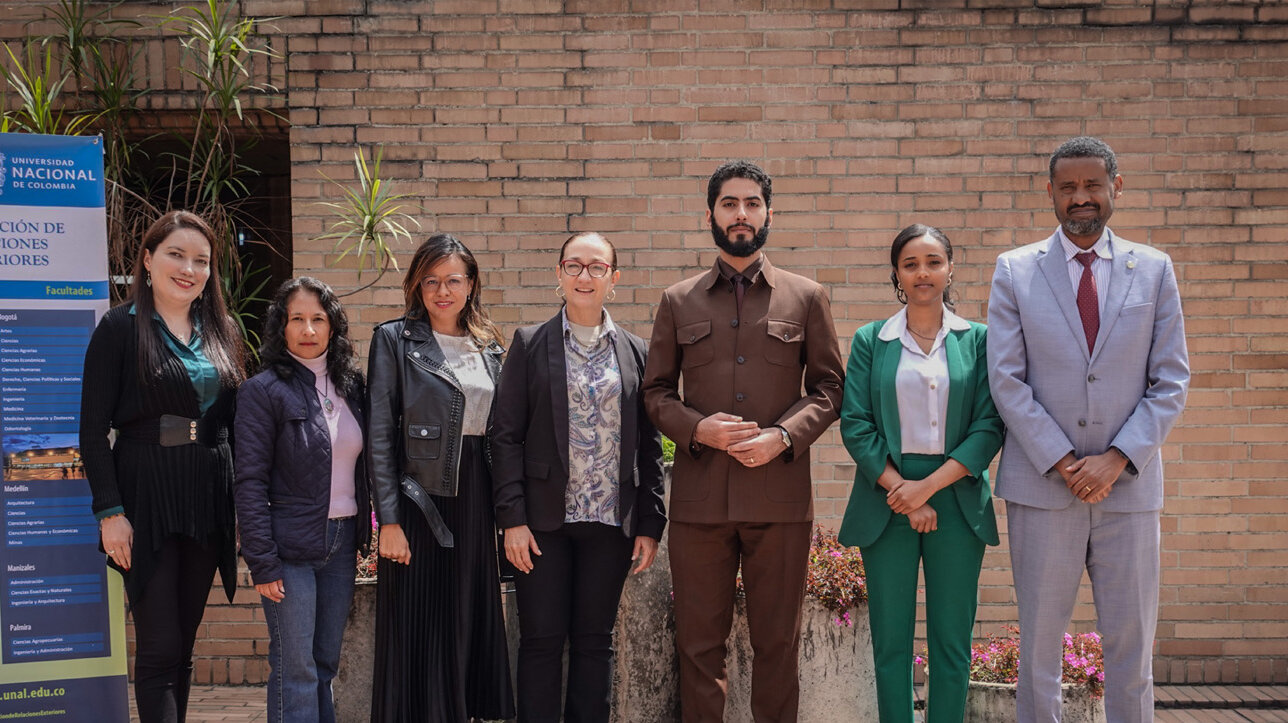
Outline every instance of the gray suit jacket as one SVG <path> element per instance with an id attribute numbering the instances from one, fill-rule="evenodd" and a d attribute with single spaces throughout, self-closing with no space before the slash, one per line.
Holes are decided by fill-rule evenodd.
<path id="1" fill-rule="evenodd" d="M 1101 505 L 1106 510 L 1124 512 L 1162 509 L 1163 481 L 1160 447 L 1183 408 L 1190 376 L 1179 292 L 1170 257 L 1157 250 L 1111 234 L 1112 269 L 1094 353 L 1089 354 L 1059 236 L 1004 253 L 998 258 L 989 303 L 987 348 L 991 393 L 1007 429 L 994 493 L 1005 500 L 1038 508 L 1063 509 L 1076 499 L 1053 466 L 1071 449 L 1077 457 L 1103 453 L 1112 445 L 1126 454 L 1138 474 L 1125 471 Z"/>

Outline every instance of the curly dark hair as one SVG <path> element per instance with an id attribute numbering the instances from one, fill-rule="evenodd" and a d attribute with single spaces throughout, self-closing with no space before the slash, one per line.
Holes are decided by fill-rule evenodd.
<path id="1" fill-rule="evenodd" d="M 272 369 L 280 378 L 287 379 L 295 374 L 295 363 L 288 352 L 284 333 L 288 317 L 287 307 L 291 298 L 296 292 L 305 291 L 315 295 L 326 314 L 330 325 L 330 335 L 327 348 L 327 374 L 341 395 L 348 396 L 361 388 L 363 377 L 358 365 L 356 352 L 349 334 L 349 325 L 342 304 L 329 285 L 313 277 L 301 276 L 284 282 L 278 290 L 267 310 L 263 341 L 259 351 L 262 369 Z"/>
<path id="2" fill-rule="evenodd" d="M 1054 179 L 1054 172 L 1057 161 L 1066 158 L 1100 158 L 1103 162 L 1110 180 L 1118 176 L 1118 167 L 1115 154 L 1111 147 L 1103 141 L 1097 138 L 1088 136 L 1079 136 L 1063 142 L 1049 158 L 1049 177 Z"/>
<path id="3" fill-rule="evenodd" d="M 743 160 L 726 162 L 715 170 L 708 182 L 707 197 L 708 209 L 713 210 L 724 182 L 732 178 L 744 178 L 756 182 L 760 187 L 764 202 L 767 208 L 771 207 L 772 185 L 772 180 L 768 174 L 756 164 Z"/>

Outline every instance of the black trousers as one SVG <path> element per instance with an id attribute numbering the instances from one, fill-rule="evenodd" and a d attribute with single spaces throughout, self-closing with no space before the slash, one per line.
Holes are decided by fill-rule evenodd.
<path id="1" fill-rule="evenodd" d="M 170 536 L 163 544 L 158 557 L 158 566 L 145 588 L 142 597 L 131 606 L 136 638 L 135 671 L 135 694 L 140 722 L 145 723 L 178 723 L 185 720 L 191 679 L 193 647 L 217 566 L 218 556 L 215 546 L 205 546 L 188 537 Z"/>
<path id="2" fill-rule="evenodd" d="M 517 575 L 516 588 L 520 629 L 520 644 L 518 656 L 518 718 L 521 723 L 559 723 L 563 652 L 566 640 L 569 645 L 569 668 L 563 718 L 567 723 L 605 723 L 609 720 L 613 661 L 612 633 L 623 586 L 630 567 L 633 541 L 624 536 L 620 527 L 595 522 L 567 523 L 555 532 L 532 531 L 542 555 L 534 557 L 532 573 Z"/>

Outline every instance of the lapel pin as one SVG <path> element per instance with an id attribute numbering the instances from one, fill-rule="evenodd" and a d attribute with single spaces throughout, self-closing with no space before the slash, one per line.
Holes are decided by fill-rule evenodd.
<path id="1" fill-rule="evenodd" d="M 1129 259 L 1126 263 L 1127 270 L 1134 269 L 1136 265 L 1136 259 Z"/>

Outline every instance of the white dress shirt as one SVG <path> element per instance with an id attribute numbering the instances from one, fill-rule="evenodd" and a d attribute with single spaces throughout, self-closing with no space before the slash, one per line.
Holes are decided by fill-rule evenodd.
<path id="1" fill-rule="evenodd" d="M 1090 267 L 1096 287 L 1099 314 L 1103 320 L 1112 264 L 1107 262 L 1112 260 L 1112 233 L 1107 226 L 1102 231 L 1101 236 L 1089 250 L 1097 254 Z M 1083 264 L 1075 259 L 1075 255 L 1085 251 L 1069 240 L 1060 227 L 1057 231 L 1066 259 L 1066 263 L 1074 293 L 1076 297 L 1084 269 Z"/>
<path id="2" fill-rule="evenodd" d="M 944 341 L 949 331 L 968 330 L 969 324 L 944 306 L 942 323 L 929 353 L 923 352 L 907 325 L 907 312 L 906 307 L 887 320 L 878 334 L 878 338 L 884 341 L 900 340 L 902 350 L 896 373 L 896 392 L 900 423 L 901 454 L 941 455 L 945 453 L 945 429 L 949 396 L 949 376 Z"/>

